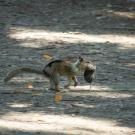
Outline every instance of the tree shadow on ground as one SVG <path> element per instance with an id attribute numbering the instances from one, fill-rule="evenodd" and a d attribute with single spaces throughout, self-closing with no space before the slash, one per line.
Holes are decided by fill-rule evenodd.
<path id="1" fill-rule="evenodd" d="M 51 132 L 43 131 L 35 131 L 37 132 L 31 131 L 25 131 L 21 130 L 23 131 L 19 130 L 13 130 L 1 129 L 0 133 L 2 134 L 0 135 L 7 135 L 8 134 L 13 135 L 11 134 L 15 135 L 19 135 L 17 134 L 22 135 L 38 135 L 36 134 L 45 135 L 68 135 L 66 133 L 56 132 L 58 133 L 54 132 L 49 131 Z"/>

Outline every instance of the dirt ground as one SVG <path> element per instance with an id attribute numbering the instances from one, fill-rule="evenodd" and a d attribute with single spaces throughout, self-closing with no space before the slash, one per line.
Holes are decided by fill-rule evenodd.
<path id="1" fill-rule="evenodd" d="M 0 135 L 135 135 L 135 3 L 130 0 L 73 0 L 18 0 L 0 0 Z M 75 61 L 80 55 L 95 62 L 97 67 L 96 74 L 96 78 L 92 85 L 92 89 L 89 88 L 89 84 L 84 81 L 83 74 L 78 75 L 78 79 L 80 82 L 79 86 L 68 89 L 57 95 L 56 95 L 54 91 L 48 90 L 49 84 L 47 79 L 42 76 L 33 74 L 21 74 L 13 78 L 9 83 L 5 84 L 3 80 L 6 76 L 8 72 L 18 67 L 33 67 L 41 69 L 49 62 L 49 58 L 52 57 L 55 59 L 68 59 Z M 61 82 L 61 87 L 66 83 L 66 79 L 62 77 Z"/>

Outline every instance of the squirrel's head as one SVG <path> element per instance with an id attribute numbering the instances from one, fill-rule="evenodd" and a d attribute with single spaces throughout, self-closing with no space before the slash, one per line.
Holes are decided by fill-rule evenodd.
<path id="1" fill-rule="evenodd" d="M 79 57 L 78 63 L 79 67 L 81 70 L 85 70 L 89 69 L 95 71 L 96 69 L 96 67 L 92 62 L 85 59 L 81 57 Z"/>

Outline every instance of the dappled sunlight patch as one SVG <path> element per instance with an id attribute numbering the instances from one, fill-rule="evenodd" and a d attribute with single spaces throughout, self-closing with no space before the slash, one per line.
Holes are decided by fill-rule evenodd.
<path id="1" fill-rule="evenodd" d="M 33 48 L 38 48 L 44 46 L 39 42 L 31 40 L 30 42 L 24 41 L 26 42 L 21 42 L 20 41 L 19 46 L 25 47 L 28 48 L 26 47 Z"/>
<path id="2" fill-rule="evenodd" d="M 8 106 L 12 108 L 25 108 L 33 106 L 31 105 L 33 104 L 23 103 L 9 103 Z"/>
<path id="3" fill-rule="evenodd" d="M 20 40 L 26 41 L 23 43 L 21 43 L 18 45 L 25 47 L 30 47 L 35 48 L 42 47 L 48 45 L 47 42 L 55 42 L 60 41 L 70 43 L 104 43 L 108 42 L 111 43 L 126 44 L 126 43 L 130 44 L 134 44 L 135 42 L 135 36 L 133 36 L 127 35 L 129 36 L 124 35 L 120 35 L 114 34 L 116 35 L 110 34 L 101 34 L 103 35 L 89 34 L 81 33 L 77 34 L 73 32 L 60 32 L 45 30 L 34 29 L 22 27 L 11 27 L 9 30 L 9 32 L 8 37 L 12 39 Z M 38 41 L 36 40 L 43 41 L 41 40 L 45 41 L 45 44 L 36 44 L 35 40 Z M 31 40 L 31 44 L 24 43 Z"/>
<path id="4" fill-rule="evenodd" d="M 128 63 L 127 66 L 130 67 L 135 67 L 135 63 Z"/>
<path id="5" fill-rule="evenodd" d="M 109 10 L 104 11 L 106 10 L 95 10 L 91 13 L 94 15 L 98 17 L 99 15 L 99 19 L 101 17 L 118 17 L 130 19 L 135 19 L 135 12 L 130 12 L 132 11 L 126 12 L 121 11 Z"/>
<path id="6" fill-rule="evenodd" d="M 120 44 L 118 47 L 118 49 L 122 50 L 131 49 L 135 49 L 135 44 L 130 44 L 126 43 L 128 44 Z M 135 37 L 134 36 L 134 38 L 135 38 Z"/>
<path id="7" fill-rule="evenodd" d="M 14 77 L 9 81 L 13 83 L 13 82 L 16 83 L 25 83 L 25 87 L 27 88 L 29 83 L 29 81 L 31 81 L 35 80 L 36 77 L 35 76 L 37 75 L 33 74 L 28 75 L 24 73 L 25 74 L 22 73 L 23 76 L 18 76 Z M 39 79 L 35 81 L 39 82 L 37 81 L 41 82 L 44 80 L 42 80 L 43 76 L 38 76 Z"/>
<path id="8" fill-rule="evenodd" d="M 119 134 L 122 132 L 126 133 L 130 133 L 134 130 L 132 128 L 124 127 L 120 126 L 122 127 L 117 126 L 118 123 L 116 121 L 105 119 L 98 119 L 89 117 L 75 116 L 74 117 L 67 115 L 54 115 L 39 113 L 21 113 L 11 112 L 4 115 L 2 116 L 0 122 L 0 128 L 6 128 L 10 130 L 19 130 L 35 132 L 38 131 L 44 132 L 49 131 L 47 132 L 64 133 L 69 133 L 69 128 L 71 132 L 71 133 L 75 135 L 79 134 L 77 129 L 79 128 L 79 132 L 82 132 L 82 130 L 84 134 L 89 135 L 90 131 L 92 131 L 102 133 L 108 133 L 112 132 L 115 134 Z"/>
<path id="9" fill-rule="evenodd" d="M 106 92 L 104 92 L 100 93 L 102 92 L 96 93 L 93 95 L 99 97 L 103 98 L 101 97 L 105 98 L 109 98 L 112 99 L 110 98 L 115 99 L 120 99 L 124 98 L 122 99 L 133 97 L 133 94 L 125 93 L 121 93 L 123 92 L 119 93 L 118 93 L 116 89 L 116 92 L 108 92 L 110 91 Z"/>
<path id="10" fill-rule="evenodd" d="M 73 87 L 75 86 L 70 86 L 70 89 L 73 90 L 83 90 L 81 91 L 85 90 L 83 91 L 87 90 L 85 91 L 99 90 L 97 91 L 106 90 L 113 90 L 108 86 L 104 86 L 92 85 L 93 86 L 87 85 L 82 85 L 84 86 L 79 86 Z"/>
<path id="11" fill-rule="evenodd" d="M 73 103 L 72 106 L 74 107 L 78 107 L 87 109 L 91 109 L 96 108 L 96 105 L 85 104 L 81 103 Z"/>
<path id="12" fill-rule="evenodd" d="M 113 15 L 121 17 L 123 17 L 131 19 L 135 19 L 135 12 L 123 12 L 117 11 L 113 11 Z"/>
<path id="13" fill-rule="evenodd" d="M 128 92 L 127 94 L 126 91 L 127 90 L 123 90 L 115 89 L 105 86 L 92 86 L 91 90 L 89 85 L 85 85 L 83 86 L 79 86 L 75 87 L 71 86 L 70 89 L 70 91 L 76 93 L 71 95 L 74 96 L 78 96 L 76 95 L 87 96 L 91 96 L 91 95 L 96 97 L 99 98 L 97 97 L 104 98 L 114 98 L 116 99 L 119 98 L 117 99 L 122 98 L 128 98 L 133 97 L 133 94 Z"/>

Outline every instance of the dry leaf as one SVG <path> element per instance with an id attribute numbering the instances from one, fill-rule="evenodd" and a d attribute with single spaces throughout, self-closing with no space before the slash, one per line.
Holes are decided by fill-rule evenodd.
<path id="1" fill-rule="evenodd" d="M 43 53 L 43 58 L 45 58 L 47 60 L 52 60 L 53 58 L 53 57 L 46 53 L 44 55 Z"/>
<path id="2" fill-rule="evenodd" d="M 56 93 L 55 98 L 55 102 L 59 103 L 59 101 L 60 103 L 62 99 L 62 95 L 60 93 Z"/>
<path id="3" fill-rule="evenodd" d="M 22 90 L 18 89 L 17 89 L 14 91 L 12 92 L 17 94 L 18 93 L 22 93 Z"/>
<path id="4" fill-rule="evenodd" d="M 26 87 L 27 88 L 31 89 L 32 87 L 33 89 L 33 84 L 31 82 L 27 84 Z"/>

